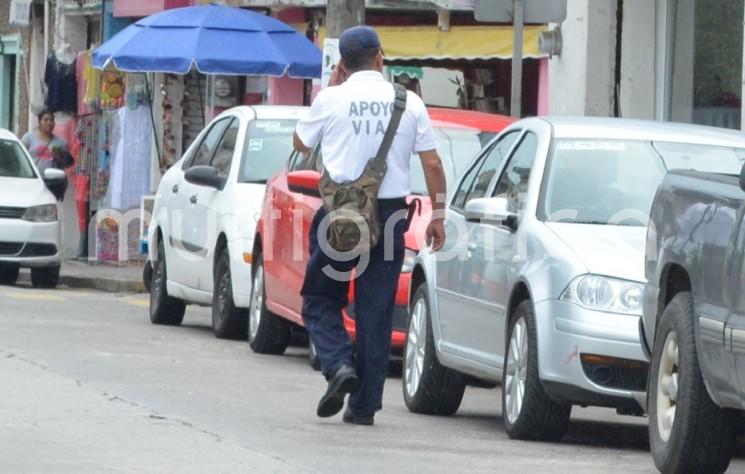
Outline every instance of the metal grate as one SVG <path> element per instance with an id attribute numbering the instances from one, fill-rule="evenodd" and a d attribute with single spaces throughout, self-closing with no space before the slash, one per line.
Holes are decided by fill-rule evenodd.
<path id="1" fill-rule="evenodd" d="M 21 218 L 25 212 L 26 208 L 16 207 L 6 207 L 0 206 L 0 219 L 4 218 L 7 219 L 14 219 Z"/>
<path id="2" fill-rule="evenodd" d="M 0 242 L 0 255 L 14 255 L 18 254 L 23 246 L 23 243 L 19 242 Z"/>

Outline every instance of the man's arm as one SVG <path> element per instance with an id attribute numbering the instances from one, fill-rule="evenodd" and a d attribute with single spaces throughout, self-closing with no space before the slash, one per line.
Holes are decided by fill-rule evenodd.
<path id="1" fill-rule="evenodd" d="M 295 149 L 296 150 L 304 154 L 311 152 L 311 148 L 307 147 L 300 138 L 296 131 L 295 133 L 294 131 L 293 140 L 293 145 Z"/>
<path id="2" fill-rule="evenodd" d="M 432 220 L 429 225 L 426 232 L 427 244 L 431 245 L 433 250 L 437 251 L 441 249 L 445 242 L 444 215 L 446 192 L 446 179 L 440 158 L 436 150 L 431 150 L 419 152 L 419 153 L 432 206 L 433 212 Z"/>

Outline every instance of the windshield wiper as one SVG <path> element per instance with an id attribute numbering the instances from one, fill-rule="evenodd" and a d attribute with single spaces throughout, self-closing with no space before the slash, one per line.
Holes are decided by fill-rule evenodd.
<path id="1" fill-rule="evenodd" d="M 250 180 L 241 180 L 240 183 L 251 184 L 266 184 L 268 180 L 264 179 L 256 179 L 252 180 L 248 179 Z"/>

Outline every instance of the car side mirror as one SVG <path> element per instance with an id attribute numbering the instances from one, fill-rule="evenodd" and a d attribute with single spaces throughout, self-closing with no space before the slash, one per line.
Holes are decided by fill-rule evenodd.
<path id="1" fill-rule="evenodd" d="M 744 164 L 741 170 L 739 181 L 740 187 L 744 192 L 745 190 L 745 166 Z"/>
<path id="2" fill-rule="evenodd" d="M 313 170 L 301 170 L 287 173 L 287 180 L 289 191 L 318 196 L 319 194 L 319 186 L 321 174 L 317 171 Z"/>
<path id="3" fill-rule="evenodd" d="M 66 174 L 63 170 L 55 168 L 46 168 L 43 173 L 43 180 L 48 184 L 52 184 L 57 183 L 66 179 Z"/>
<path id="4" fill-rule="evenodd" d="M 197 165 L 199 166 L 194 166 L 188 169 L 185 174 L 185 180 L 192 184 L 209 187 L 217 189 L 223 189 L 226 182 L 226 178 L 218 176 L 218 171 L 215 167 L 204 165 Z"/>
<path id="5" fill-rule="evenodd" d="M 517 229 L 518 218 L 517 214 L 509 210 L 509 203 L 507 199 L 499 196 L 494 198 L 479 198 L 473 199 L 467 202 L 465 208 L 465 214 L 467 222 L 472 222 L 488 224 L 507 227 L 513 231 Z"/>

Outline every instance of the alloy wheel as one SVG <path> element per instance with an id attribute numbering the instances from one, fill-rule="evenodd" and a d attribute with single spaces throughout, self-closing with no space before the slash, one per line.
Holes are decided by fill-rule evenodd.
<path id="1" fill-rule="evenodd" d="M 406 348 L 406 389 L 409 396 L 414 397 L 419 386 L 423 372 L 427 337 L 427 314 L 426 303 L 422 297 L 416 301 L 412 314 L 409 326 L 408 337 Z"/>
<path id="2" fill-rule="evenodd" d="M 263 265 L 258 265 L 255 272 L 253 284 L 253 297 L 251 302 L 251 306 L 249 320 L 249 336 L 252 341 L 256 337 L 262 316 L 263 306 L 263 288 L 264 276 Z"/>
<path id="3" fill-rule="evenodd" d="M 528 341 L 526 320 L 521 317 L 513 326 L 512 332 L 507 353 L 507 362 L 504 395 L 505 397 L 506 415 L 510 423 L 514 424 L 519 416 L 521 411 L 525 394 L 528 365 Z"/>
<path id="4" fill-rule="evenodd" d="M 674 423 L 676 414 L 678 394 L 679 371 L 678 367 L 679 361 L 679 349 L 676 331 L 672 331 L 667 334 L 661 355 L 657 383 L 657 391 L 656 395 L 657 401 L 657 424 L 659 435 L 664 442 L 667 442 L 670 438 Z"/>

